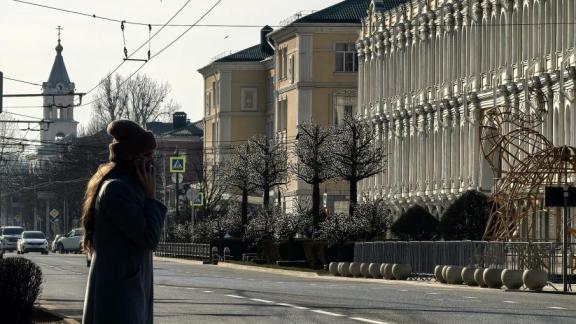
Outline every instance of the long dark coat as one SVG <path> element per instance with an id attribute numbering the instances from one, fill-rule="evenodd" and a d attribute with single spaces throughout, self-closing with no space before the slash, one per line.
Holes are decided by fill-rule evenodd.
<path id="1" fill-rule="evenodd" d="M 152 253 L 159 241 L 167 208 L 158 201 L 146 198 L 144 193 L 136 178 L 123 169 L 117 166 L 111 172 L 101 186 L 95 205 L 94 251 L 85 294 L 83 324 L 97 324 L 132 323 L 136 324 L 153 323 L 153 272 Z"/>

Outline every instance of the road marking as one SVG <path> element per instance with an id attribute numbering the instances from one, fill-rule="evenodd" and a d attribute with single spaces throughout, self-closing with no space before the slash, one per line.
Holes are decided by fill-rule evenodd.
<path id="1" fill-rule="evenodd" d="M 462 298 L 469 299 L 478 299 L 478 297 L 469 296 L 465 296 Z"/>
<path id="2" fill-rule="evenodd" d="M 287 307 L 295 307 L 295 306 L 290 304 L 284 303 L 277 303 L 276 305 Z"/>
<path id="3" fill-rule="evenodd" d="M 321 310 L 312 310 L 312 312 L 318 313 L 320 314 L 332 316 L 337 317 L 344 317 L 344 315 L 330 312 L 325 311 Z"/>
<path id="4" fill-rule="evenodd" d="M 512 304 L 517 304 L 519 303 L 515 301 L 511 301 L 507 300 L 502 302 Z"/>
<path id="5" fill-rule="evenodd" d="M 207 291 L 202 291 L 205 293 L 213 293 L 213 291 L 205 290 Z"/>
<path id="6" fill-rule="evenodd" d="M 402 289 L 398 291 L 402 292 L 407 292 L 410 290 L 404 289 Z"/>
<path id="7" fill-rule="evenodd" d="M 567 309 L 562 307 L 556 306 L 552 306 L 550 307 L 546 307 L 550 309 L 562 310 L 566 310 Z"/>
<path id="8" fill-rule="evenodd" d="M 191 274 L 191 272 L 184 272 L 187 274 Z"/>
<path id="9" fill-rule="evenodd" d="M 280 281 L 275 283 L 279 284 L 284 284 L 284 282 Z"/>
<path id="10" fill-rule="evenodd" d="M 187 287 L 186 289 L 191 290 L 195 290 L 196 288 L 191 287 Z"/>
<path id="11" fill-rule="evenodd" d="M 440 293 L 433 292 L 429 292 L 425 294 L 432 295 L 437 295 Z"/>
<path id="12" fill-rule="evenodd" d="M 350 317 L 350 319 L 367 323 L 380 324 L 389 324 L 388 322 L 378 321 L 364 318 L 356 317 Z"/>
<path id="13" fill-rule="evenodd" d="M 226 295 L 226 296 L 239 299 L 245 299 L 246 297 L 235 295 Z"/>
<path id="14" fill-rule="evenodd" d="M 258 302 L 266 303 L 270 304 L 275 302 L 267 300 L 266 300 L 254 298 L 250 298 L 250 300 Z"/>
<path id="15" fill-rule="evenodd" d="M 317 286 L 317 284 L 315 283 L 313 283 L 309 285 L 313 286 Z"/>
<path id="16" fill-rule="evenodd" d="M 234 279 L 240 280 L 243 280 L 243 278 L 238 277 Z"/>

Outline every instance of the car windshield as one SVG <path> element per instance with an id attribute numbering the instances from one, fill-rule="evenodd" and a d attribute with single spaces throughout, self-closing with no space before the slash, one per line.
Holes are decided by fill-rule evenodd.
<path id="1" fill-rule="evenodd" d="M 23 238 L 32 239 L 45 239 L 45 235 L 41 232 L 27 232 L 23 234 Z"/>
<path id="2" fill-rule="evenodd" d="M 4 228 L 2 232 L 4 236 L 5 235 L 20 235 L 23 231 L 23 229 L 21 228 Z"/>

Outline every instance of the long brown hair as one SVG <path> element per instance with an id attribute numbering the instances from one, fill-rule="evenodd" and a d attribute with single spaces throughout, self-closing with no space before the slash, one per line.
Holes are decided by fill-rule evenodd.
<path id="1" fill-rule="evenodd" d="M 95 218 L 94 211 L 96 198 L 102 183 L 115 165 L 114 161 L 101 164 L 95 174 L 90 179 L 87 185 L 84 197 L 81 222 L 84 230 L 84 234 L 82 242 L 83 250 L 87 253 L 92 253 L 94 247 L 93 244 L 93 236 L 95 224 Z"/>

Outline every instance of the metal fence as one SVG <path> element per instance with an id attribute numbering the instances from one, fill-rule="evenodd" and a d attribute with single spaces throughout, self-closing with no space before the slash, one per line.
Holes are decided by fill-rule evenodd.
<path id="1" fill-rule="evenodd" d="M 168 257 L 181 258 L 196 259 L 201 260 L 209 260 L 211 256 L 210 244 L 184 243 L 180 243 L 160 242 L 155 252 L 156 256 Z"/>
<path id="2" fill-rule="evenodd" d="M 562 269 L 562 243 L 546 242 L 496 242 L 474 241 L 418 241 L 416 242 L 364 242 L 356 243 L 354 249 L 354 261 L 369 263 L 403 263 L 410 264 L 414 273 L 424 275 L 432 275 L 435 265 L 448 265 L 519 269 L 541 269 L 547 271 L 551 279 L 561 275 Z M 569 252 L 569 274 L 576 274 L 576 244 L 571 244 Z"/>

